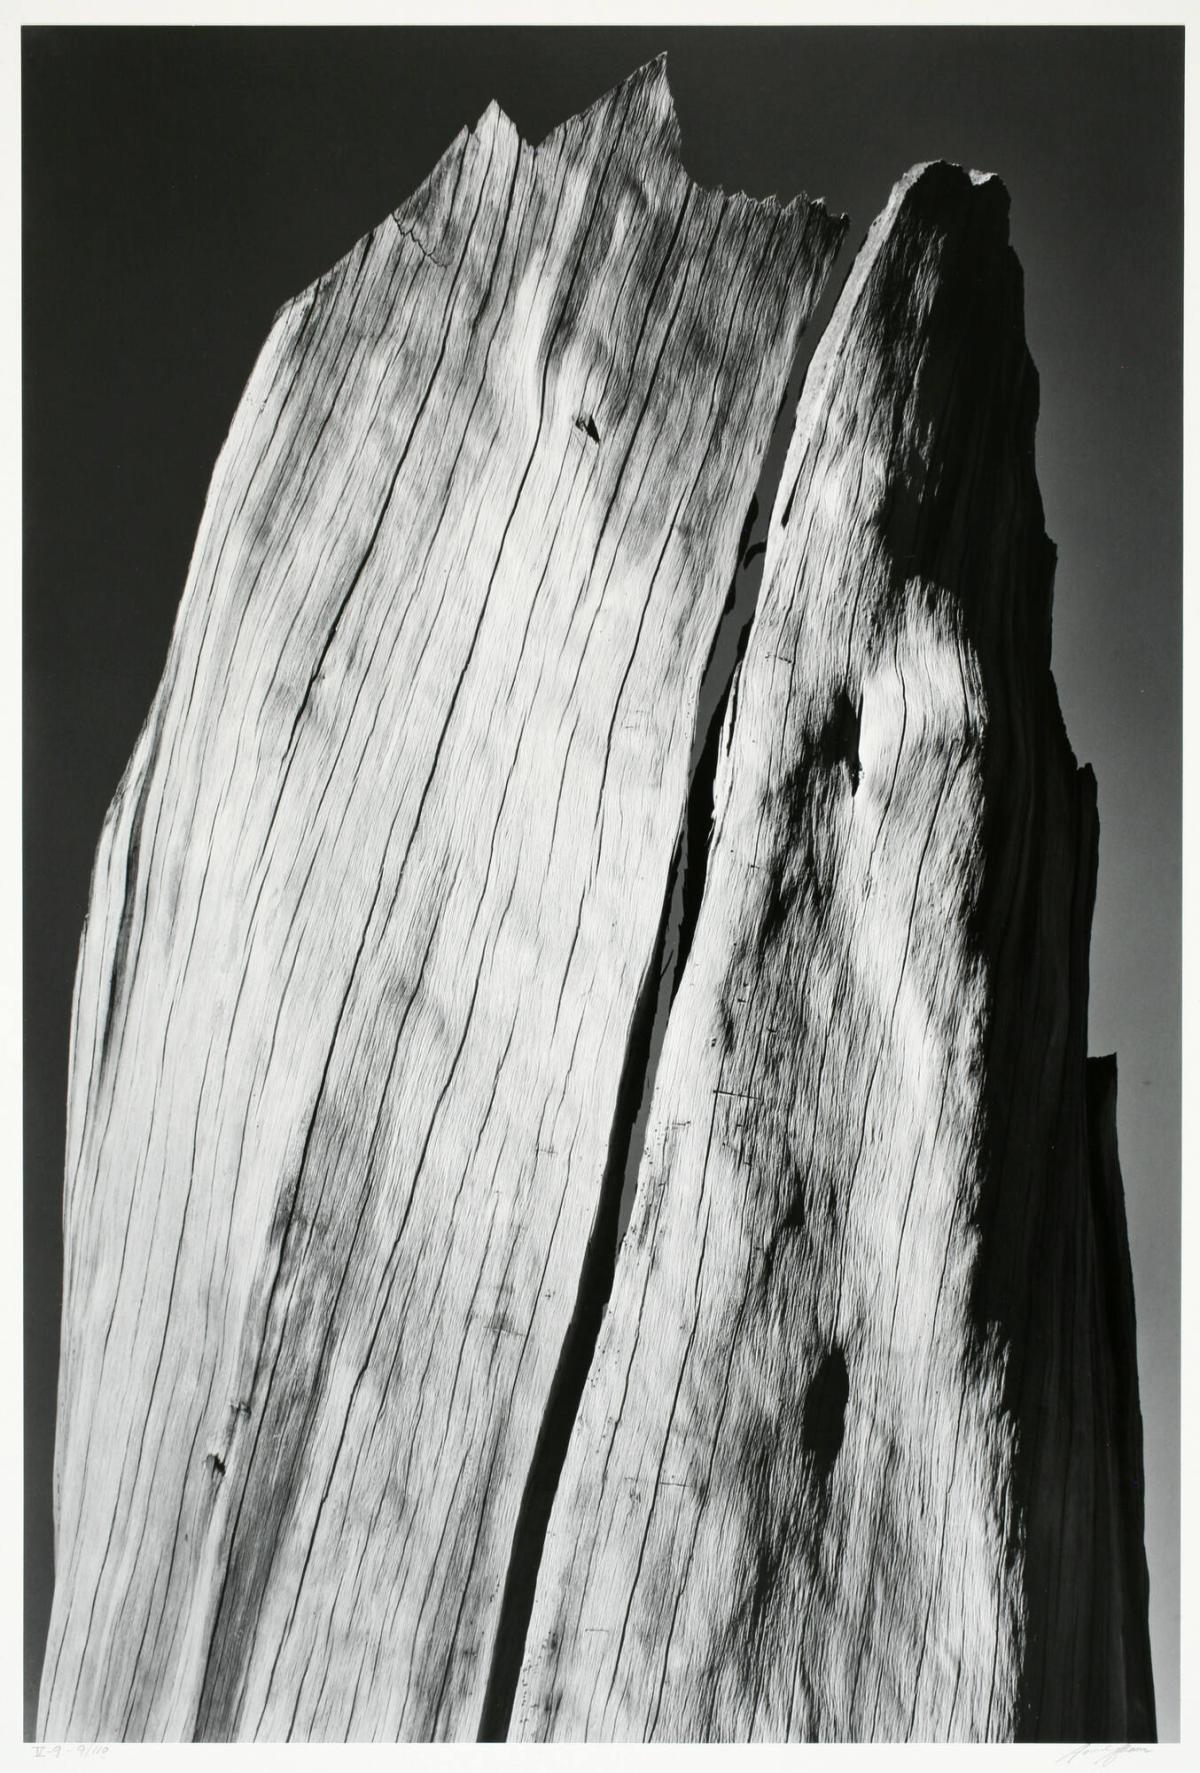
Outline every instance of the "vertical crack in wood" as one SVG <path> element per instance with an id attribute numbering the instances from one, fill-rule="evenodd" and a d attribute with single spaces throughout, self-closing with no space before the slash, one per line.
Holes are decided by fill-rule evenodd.
<path id="1" fill-rule="evenodd" d="M 607 1158 L 571 1321 L 561 1351 L 521 1502 L 507 1568 L 499 1623 L 478 1734 L 481 1743 L 506 1740 L 552 1505 L 613 1284 L 620 1247 L 632 1211 L 658 1061 L 700 911 L 712 832 L 714 783 L 721 737 L 727 721 L 731 693 L 753 623 L 762 568 L 752 538 L 760 507 L 757 495 L 751 502 L 739 542 L 737 567 L 709 654 L 698 700 L 690 763 L 688 797 L 667 880 L 657 938 L 639 996 L 622 1067 Z M 791 424 L 793 403 L 784 398 L 776 425 Z"/>
<path id="2" fill-rule="evenodd" d="M 611 1138 L 592 1225 L 583 1259 L 574 1309 L 562 1345 L 523 1491 L 506 1571 L 503 1596 L 478 1733 L 480 1742 L 506 1739 L 550 1514 L 613 1283 L 620 1235 L 619 1221 L 624 1181 L 631 1166 L 635 1175 L 639 1158 L 634 1142 L 640 1102 L 651 1090 L 651 1038 L 661 989 L 669 919 L 680 853 L 677 845 L 654 950 L 639 993 L 618 1087 Z"/>
<path id="3" fill-rule="evenodd" d="M 843 239 L 810 326 L 804 332 L 785 387 L 740 536 L 736 568 L 706 664 L 699 694 L 689 765 L 689 787 L 683 826 L 669 884 L 666 941 L 644 1086 L 622 1188 L 618 1240 L 623 1239 L 633 1208 L 657 1065 L 698 922 L 712 844 L 716 775 L 721 754 L 729 750 L 736 720 L 737 682 L 756 614 L 762 582 L 767 529 L 774 506 L 808 366 L 841 286 L 833 274 L 846 253 Z"/>
<path id="4" fill-rule="evenodd" d="M 713 834 L 715 781 L 721 751 L 729 745 L 736 716 L 736 683 L 757 610 L 765 547 L 763 534 L 774 504 L 812 346 L 806 333 L 784 390 L 739 541 L 736 568 L 709 653 L 697 701 L 684 816 L 667 881 L 657 942 L 642 988 L 624 1060 L 606 1166 L 571 1323 L 563 1345 L 523 1495 L 507 1570 L 499 1624 L 477 1740 L 495 1742 L 507 1737 L 551 1510 L 612 1288 L 621 1246 L 633 1209 L 659 1059 L 700 914 Z"/>
<path id="5" fill-rule="evenodd" d="M 712 837 L 715 777 L 722 735 L 736 702 L 734 687 L 754 616 L 761 573 L 749 560 L 753 545 L 749 542 L 759 510 L 757 497 L 750 504 L 739 545 L 738 564 L 707 661 L 698 699 L 689 764 L 689 785 L 683 820 L 668 882 L 665 935 L 659 969 L 657 995 L 640 1096 L 623 1178 L 619 1212 L 618 1243 L 623 1239 L 633 1208 L 657 1065 L 699 917 Z"/>

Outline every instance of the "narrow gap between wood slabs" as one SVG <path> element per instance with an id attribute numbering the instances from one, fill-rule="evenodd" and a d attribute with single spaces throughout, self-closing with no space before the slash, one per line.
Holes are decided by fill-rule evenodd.
<path id="1" fill-rule="evenodd" d="M 700 689 L 689 763 L 689 793 L 670 871 L 654 953 L 639 993 L 619 1083 L 612 1130 L 594 1220 L 581 1267 L 575 1306 L 561 1349 L 517 1516 L 477 1738 L 481 1743 L 507 1740 L 552 1506 L 612 1288 L 619 1251 L 633 1208 L 656 1074 L 670 1016 L 699 918 L 712 835 L 715 778 L 726 714 L 757 607 L 767 534 L 808 365 L 845 279 L 831 279 L 805 331 L 785 387 L 741 537 L 733 580 L 715 634 Z"/>
<path id="2" fill-rule="evenodd" d="M 826 327 L 854 259 L 843 247 L 828 276 L 824 293 L 804 331 L 786 383 L 739 544 L 735 572 L 701 683 L 689 762 L 689 789 L 681 836 L 669 879 L 666 941 L 645 1076 L 623 1181 L 618 1224 L 618 1241 L 622 1241 L 632 1213 L 656 1073 L 669 1020 L 699 919 L 711 844 L 716 773 L 729 704 L 733 702 L 727 737 L 731 739 L 736 716 L 736 682 L 758 605 L 768 532 L 794 427 L 797 408 L 813 353 Z M 845 262 L 841 277 L 832 275 Z"/>

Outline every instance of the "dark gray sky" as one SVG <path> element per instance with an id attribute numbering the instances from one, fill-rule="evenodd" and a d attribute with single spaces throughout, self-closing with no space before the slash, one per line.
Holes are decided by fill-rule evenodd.
<path id="1" fill-rule="evenodd" d="M 35 1693 L 50 1600 L 53 1404 L 58 1350 L 60 1203 L 70 989 L 93 852 L 109 802 L 157 686 L 211 468 L 276 307 L 314 279 L 421 182 L 461 126 L 497 98 L 530 141 L 666 47 L 688 169 L 702 183 L 788 197 L 801 189 L 850 214 L 855 248 L 896 178 L 915 161 L 943 157 L 1002 174 L 1012 195 L 1012 235 L 1026 272 L 1027 332 L 1042 379 L 1038 456 L 1048 529 L 1059 549 L 1054 660 L 1069 736 L 1100 782 L 1101 860 L 1093 943 L 1090 1048 L 1120 1058 L 1119 1127 L 1139 1314 L 1153 1640 L 1161 1736 L 1178 1737 L 1183 31 L 1180 29 L 27 30 L 23 34 L 26 1377 L 27 1704 Z"/>

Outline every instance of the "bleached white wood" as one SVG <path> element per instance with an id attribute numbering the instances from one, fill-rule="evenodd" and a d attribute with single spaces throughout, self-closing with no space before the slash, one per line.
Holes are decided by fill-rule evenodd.
<path id="1" fill-rule="evenodd" d="M 736 560 L 738 538 L 800 331 L 817 299 L 845 224 L 802 198 L 785 207 L 696 188 L 680 164 L 676 122 L 660 61 L 531 149 L 496 106 L 456 140 L 422 189 L 276 319 L 215 470 L 162 685 L 101 837 L 77 978 L 69 1100 L 64 1331 L 56 1472 L 56 1586 L 39 1717 L 44 1738 L 401 1738 L 473 1736 L 478 1729 L 519 1505 L 577 1291 L 606 1163 L 624 1057 L 658 935 L 683 807 L 698 685 Z"/>
<path id="2" fill-rule="evenodd" d="M 514 1735 L 557 1740 L 1122 1738 L 1152 1734 L 1133 1335 L 1119 1180 L 1098 1212 L 1085 1104 L 1087 951 L 1096 846 L 1094 785 L 1069 752 L 1049 671 L 1051 550 L 1032 468 L 1037 382 L 1024 344 L 1021 274 L 1007 242 L 1007 198 L 999 181 L 934 164 L 902 179 L 869 235 L 810 368 L 770 532 L 760 604 L 725 721 L 704 897 L 658 1069 L 633 1214 L 551 1517 L 514 1714 Z"/>

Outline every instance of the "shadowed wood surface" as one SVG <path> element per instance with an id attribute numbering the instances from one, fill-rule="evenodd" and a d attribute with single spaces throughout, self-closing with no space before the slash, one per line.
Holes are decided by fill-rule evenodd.
<path id="1" fill-rule="evenodd" d="M 770 534 L 758 611 L 724 722 L 704 898 L 660 1058 L 631 1223 L 552 1512 L 514 1712 L 514 1734 L 541 1739 L 1118 1739 L 1152 1735 L 1132 1301 L 1112 1129 L 1089 1139 L 1086 1043 L 1087 953 L 1097 841 L 1094 783 L 1067 746 L 1049 668 L 1052 559 L 1032 465 L 1037 383 L 1024 343 L 1021 273 L 1007 242 L 1007 196 L 997 180 L 934 164 L 900 181 L 857 261 L 808 374 Z"/>
<path id="2" fill-rule="evenodd" d="M 68 1130 L 64 1330 L 56 1464 L 57 1578 L 39 1724 L 47 1738 L 414 1738 L 476 1734 L 521 1500 L 586 1271 L 631 1036 L 654 968 L 684 802 L 698 688 L 738 555 L 739 536 L 801 329 L 816 302 L 845 224 L 802 198 L 785 207 L 697 189 L 683 170 L 661 61 L 531 149 L 496 107 L 456 140 L 423 188 L 275 321 L 216 468 L 163 681 L 101 838 L 75 992 Z"/>

